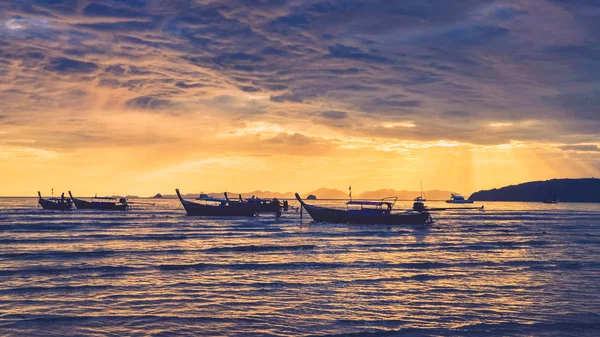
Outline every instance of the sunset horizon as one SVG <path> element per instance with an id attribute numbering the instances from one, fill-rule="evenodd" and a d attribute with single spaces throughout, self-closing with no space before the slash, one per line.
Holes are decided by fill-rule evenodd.
<path id="1" fill-rule="evenodd" d="M 96 191 L 86 193 L 70 188 L 61 189 L 52 186 L 49 190 L 39 190 L 43 195 L 52 196 L 60 196 L 61 193 L 71 191 L 79 196 L 87 197 L 96 196 L 126 196 L 144 198 L 153 198 L 157 195 L 176 197 L 175 189 L 179 188 L 183 194 L 187 195 L 212 194 L 233 193 L 248 196 L 256 192 L 260 192 L 265 197 L 298 193 L 304 196 L 312 194 L 316 191 L 321 190 L 329 190 L 344 193 L 348 198 L 349 194 L 349 186 L 319 186 L 313 189 L 303 190 L 282 190 L 259 188 L 245 190 L 241 190 L 233 188 L 218 190 L 192 189 L 187 186 L 176 186 L 169 190 L 158 191 L 148 194 L 141 194 L 122 192 L 112 192 L 100 193 Z M 426 194 L 432 192 L 448 192 L 443 198 L 436 198 L 436 200 L 446 200 L 451 195 L 448 193 L 458 193 L 467 197 L 477 191 L 487 190 L 533 182 L 542 182 L 554 180 L 569 179 L 575 180 L 580 179 L 599 179 L 595 177 L 591 176 L 589 177 L 557 177 L 540 180 L 534 180 L 520 181 L 499 186 L 494 186 L 468 191 L 432 187 L 424 188 L 422 191 Z M 387 186 L 379 188 L 363 189 L 358 189 L 362 186 L 352 186 L 353 196 L 358 197 L 366 193 L 369 193 L 388 190 L 402 192 L 411 192 L 415 193 L 415 198 L 421 190 L 418 182 L 414 188 L 408 188 L 391 186 Z M 0 197 L 37 197 L 37 190 L 32 195 L 0 195 Z M 385 195 L 391 197 L 396 195 Z"/>
<path id="2" fill-rule="evenodd" d="M 600 336 L 600 178 L 600 116 L 600 0 L 0 0 L 0 337 L 132 336 L 331 337 L 356 336 Z"/>
<path id="3" fill-rule="evenodd" d="M 465 193 L 528 181 L 600 175 L 598 67 L 595 25 L 586 15 L 589 6 L 542 0 L 529 2 L 479 4 L 470 0 L 455 6 L 410 4 L 370 5 L 266 2 L 253 6 L 240 2 L 152 2 L 151 6 L 122 2 L 83 2 L 76 7 L 42 2 L 1 2 L 0 7 L 0 97 L 4 103 L 0 110 L 0 196 L 31 195 L 39 190 L 77 190 L 83 193 L 150 195 L 178 187 L 193 191 L 242 190 L 305 191 L 323 187 L 340 188 L 351 184 L 365 191 L 386 188 L 419 190 L 419 180 L 429 187 Z"/>

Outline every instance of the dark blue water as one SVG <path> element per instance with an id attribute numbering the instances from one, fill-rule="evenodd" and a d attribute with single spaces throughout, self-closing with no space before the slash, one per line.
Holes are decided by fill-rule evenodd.
<path id="1" fill-rule="evenodd" d="M 35 207 L 36 199 L 0 199 L 0 336 L 170 336 L 174 335 L 257 336 L 343 335 L 370 336 L 464 336 L 600 336 L 600 205 L 580 204 L 486 203 L 487 212 L 435 212 L 436 223 L 430 228 L 317 224 L 290 211 L 279 220 L 271 216 L 228 219 L 187 218 L 176 200 L 162 200 L 154 207 L 142 206 L 125 213 L 69 212 L 48 212 Z"/>

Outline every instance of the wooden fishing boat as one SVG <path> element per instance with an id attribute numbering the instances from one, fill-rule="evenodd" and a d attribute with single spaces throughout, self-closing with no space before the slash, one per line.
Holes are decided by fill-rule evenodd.
<path id="1" fill-rule="evenodd" d="M 212 201 L 214 200 L 206 200 L 205 203 L 199 203 L 186 200 L 181 196 L 179 189 L 176 189 L 176 193 L 188 216 L 246 216 L 251 217 L 256 214 L 255 208 L 241 203 L 233 203 L 226 200 Z M 213 204 L 209 204 L 209 202 L 213 202 Z"/>
<path id="2" fill-rule="evenodd" d="M 265 213 L 274 213 L 277 217 L 281 216 L 283 207 L 281 202 L 277 198 L 269 199 L 263 199 L 254 197 L 250 198 L 243 199 L 241 195 L 238 195 L 238 200 L 230 200 L 226 192 L 224 194 L 226 201 L 232 204 L 240 204 L 249 207 L 254 208 L 256 214 Z"/>
<path id="3" fill-rule="evenodd" d="M 38 198 L 39 196 L 38 202 L 40 206 L 44 209 L 49 210 L 57 210 L 64 211 L 72 209 L 72 201 L 68 198 L 64 198 L 64 194 L 59 198 L 42 198 L 41 194 L 38 190 Z"/>
<path id="4" fill-rule="evenodd" d="M 71 198 L 77 209 L 90 209 L 94 210 L 117 211 L 123 211 L 128 210 L 131 208 L 128 203 L 126 198 L 120 198 L 118 201 L 116 198 L 108 197 L 94 197 L 93 201 L 86 201 L 78 198 L 74 198 L 70 190 L 69 195 Z"/>
<path id="5" fill-rule="evenodd" d="M 364 224 L 399 225 L 411 224 L 416 225 L 425 225 L 433 222 L 429 212 L 425 211 L 408 211 L 400 213 L 391 213 L 396 200 L 392 201 L 386 201 L 387 198 L 377 201 L 352 201 L 347 202 L 348 209 L 344 210 L 306 204 L 296 192 L 296 198 L 313 219 L 317 222 Z M 351 209 L 350 206 L 358 206 L 358 209 Z"/>

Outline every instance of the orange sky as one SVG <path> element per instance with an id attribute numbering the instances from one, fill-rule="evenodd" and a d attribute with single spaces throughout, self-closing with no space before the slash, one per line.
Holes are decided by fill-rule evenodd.
<path id="1" fill-rule="evenodd" d="M 34 195 L 38 189 L 48 194 L 52 186 L 55 191 L 72 190 L 81 195 L 131 194 L 149 196 L 158 193 L 172 193 L 176 186 L 187 192 L 248 191 L 259 190 L 308 192 L 321 187 L 329 187 L 344 190 L 351 184 L 357 193 L 382 188 L 420 190 L 419 181 L 423 181 L 426 189 L 444 189 L 465 193 L 527 181 L 560 177 L 592 176 L 597 172 L 583 160 L 579 161 L 548 144 L 524 143 L 515 142 L 507 144 L 486 146 L 440 140 L 427 142 L 351 136 L 320 126 L 287 123 L 287 125 L 262 122 L 242 122 L 216 128 L 220 121 L 203 122 L 205 116 L 198 116 L 198 120 L 167 123 L 159 118 L 139 119 L 126 130 L 117 130 L 122 126 L 112 124 L 104 131 L 112 133 L 113 142 L 78 145 L 74 142 L 62 148 L 36 148 L 36 137 L 52 137 L 51 133 L 45 136 L 43 129 L 27 128 L 32 135 L 20 134 L 23 139 L 31 139 L 30 146 L 6 144 L 0 147 L 3 195 Z M 169 141 L 153 143 L 153 136 L 160 135 Z M 139 139 L 137 143 L 127 144 L 129 139 Z M 131 118 L 141 118 L 133 112 Z"/>
<path id="2" fill-rule="evenodd" d="M 150 1 L 136 7 L 127 2 L 0 2 L 0 195 L 33 196 L 39 190 L 45 193 L 71 190 L 78 195 L 100 195 L 173 193 L 176 186 L 186 193 L 259 190 L 308 192 L 323 187 L 345 190 L 350 184 L 357 193 L 384 188 L 419 190 L 421 180 L 425 189 L 449 190 L 464 193 L 528 181 L 564 177 L 600 176 L 600 77 L 597 47 L 600 37 L 592 14 L 600 9 L 584 3 L 571 4 L 538 0 L 489 3 L 471 0 L 456 2 L 395 2 L 372 0 L 368 6 L 354 6 L 353 2 L 331 1 L 325 9 L 319 1 L 246 3 L 226 0 L 185 2 Z"/>

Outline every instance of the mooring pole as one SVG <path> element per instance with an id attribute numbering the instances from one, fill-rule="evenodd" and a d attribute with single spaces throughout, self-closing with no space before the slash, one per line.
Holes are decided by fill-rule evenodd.
<path id="1" fill-rule="evenodd" d="M 304 218 L 303 217 L 303 208 L 301 204 L 300 206 L 300 219 Z"/>

